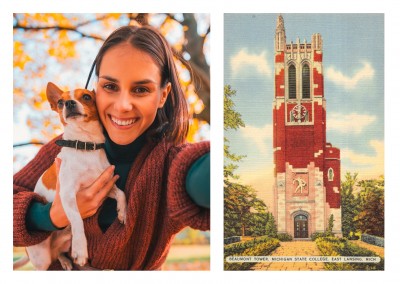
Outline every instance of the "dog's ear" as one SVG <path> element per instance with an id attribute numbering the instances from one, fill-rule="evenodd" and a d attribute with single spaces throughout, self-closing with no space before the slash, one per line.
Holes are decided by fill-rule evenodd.
<path id="1" fill-rule="evenodd" d="M 61 98 L 61 94 L 64 92 L 56 86 L 56 85 L 51 82 L 50 81 L 47 85 L 46 92 L 47 98 L 50 104 L 52 110 L 57 111 L 57 104 L 60 98 Z"/>

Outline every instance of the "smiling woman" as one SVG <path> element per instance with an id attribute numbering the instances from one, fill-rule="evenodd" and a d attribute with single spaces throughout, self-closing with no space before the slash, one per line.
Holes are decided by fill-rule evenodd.
<path id="1" fill-rule="evenodd" d="M 108 50 L 101 62 L 99 70 L 99 78 L 96 91 L 97 97 L 97 104 L 101 120 L 109 136 L 115 143 L 123 145 L 129 144 L 142 134 L 153 122 L 156 116 L 158 109 L 162 108 L 166 100 L 171 89 L 171 83 L 168 82 L 165 86 L 161 86 L 161 79 L 159 68 L 149 54 L 134 47 L 126 43 L 122 43 Z M 119 60 L 126 64 L 118 64 Z"/>
<path id="2" fill-rule="evenodd" d="M 126 131 L 118 131 L 114 134 L 114 130 L 122 130 L 116 122 L 125 120 L 134 119 L 135 126 L 129 135 L 140 135 L 148 128 L 154 138 L 163 134 L 175 143 L 182 143 L 188 132 L 188 122 L 187 107 L 179 81 L 171 50 L 163 47 L 168 45 L 165 39 L 159 36 L 151 29 L 146 28 L 138 29 L 131 27 L 123 27 L 112 33 L 100 50 L 95 60 L 96 74 L 99 79 L 97 90 L 99 94 L 99 101 L 98 105 L 101 119 L 107 131 L 110 130 L 109 135 L 115 134 L 114 138 L 119 135 L 126 137 Z M 123 65 L 117 64 L 124 61 Z M 104 96 L 105 92 L 110 96 Z M 109 104 L 113 105 L 112 110 Z"/>

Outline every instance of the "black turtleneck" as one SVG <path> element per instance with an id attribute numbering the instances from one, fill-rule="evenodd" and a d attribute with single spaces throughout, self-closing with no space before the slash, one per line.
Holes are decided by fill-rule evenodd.
<path id="1" fill-rule="evenodd" d="M 129 171 L 133 163 L 143 146 L 146 140 L 145 134 L 143 134 L 130 144 L 126 145 L 119 145 L 115 143 L 110 139 L 105 132 L 106 139 L 105 144 L 105 149 L 107 157 L 111 165 L 115 166 L 114 174 L 120 176 L 116 183 L 117 187 L 123 191 L 125 191 L 125 187 Z M 100 209 L 99 218 L 98 220 L 100 228 L 104 231 L 112 224 L 117 216 L 116 204 L 116 200 L 111 198 L 107 198 L 104 202 Z"/>

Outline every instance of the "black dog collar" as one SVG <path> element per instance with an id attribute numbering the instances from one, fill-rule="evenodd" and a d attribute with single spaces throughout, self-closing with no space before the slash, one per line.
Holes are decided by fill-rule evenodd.
<path id="1" fill-rule="evenodd" d="M 77 140 L 57 140 L 55 143 L 59 146 L 63 147 L 67 147 L 74 148 L 78 150 L 96 150 L 104 148 L 105 144 L 106 143 L 98 143 L 98 144 L 90 142 L 84 142 Z"/>

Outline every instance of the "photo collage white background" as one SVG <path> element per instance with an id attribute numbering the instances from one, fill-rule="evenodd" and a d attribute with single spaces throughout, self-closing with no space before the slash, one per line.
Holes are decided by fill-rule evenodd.
<path id="1" fill-rule="evenodd" d="M 106 1 L 83 0 L 53 1 L 30 0 L 2 1 L 0 20 L 1 43 L 0 52 L 1 80 L 0 105 L 1 126 L 0 185 L 0 214 L 1 218 L 0 243 L 0 283 L 82 283 L 86 281 L 102 283 L 233 283 L 290 283 L 294 282 L 307 283 L 400 283 L 400 229 L 398 211 L 400 200 L 399 148 L 400 133 L 400 92 L 398 87 L 400 64 L 399 52 L 400 48 L 400 6 L 396 0 L 373 1 L 369 0 L 305 0 L 301 1 L 287 0 L 229 0 L 121 0 Z M 13 49 L 12 12 L 52 13 L 157 12 L 194 12 L 211 14 L 211 187 L 211 270 L 199 272 L 91 272 L 87 273 L 63 272 L 38 272 L 12 271 L 12 162 L 13 80 L 12 57 Z M 269 272 L 253 271 L 223 271 L 223 124 L 224 48 L 224 13 L 384 13 L 385 45 L 385 138 L 385 271 L 375 272 L 292 272 L 273 271 Z M 371 42 L 371 45 L 381 43 Z"/>

